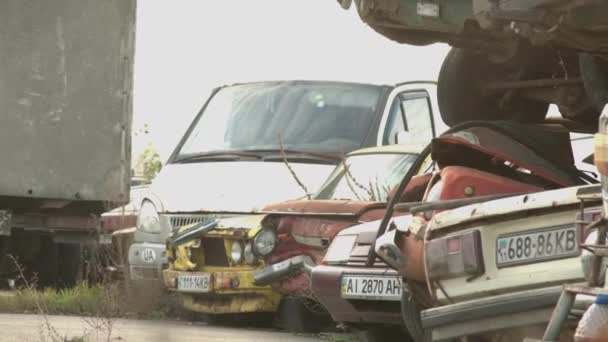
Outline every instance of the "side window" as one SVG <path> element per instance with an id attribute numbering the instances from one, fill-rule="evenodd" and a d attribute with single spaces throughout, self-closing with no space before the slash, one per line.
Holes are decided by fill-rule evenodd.
<path id="1" fill-rule="evenodd" d="M 408 94 L 401 96 L 401 108 L 405 115 L 406 129 L 410 134 L 412 142 L 425 145 L 430 142 L 434 135 L 433 130 L 433 125 L 429 100 L 426 94 Z"/>
<path id="2" fill-rule="evenodd" d="M 403 113 L 401 104 L 402 100 L 398 95 L 393 101 L 391 105 L 383 138 L 383 145 L 396 144 L 396 134 L 400 131 L 406 131 L 405 118 Z"/>

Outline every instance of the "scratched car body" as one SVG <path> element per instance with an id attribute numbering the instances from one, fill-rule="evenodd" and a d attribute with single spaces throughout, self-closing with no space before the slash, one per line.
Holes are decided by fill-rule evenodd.
<path id="1" fill-rule="evenodd" d="M 382 216 L 386 199 L 390 191 L 417 157 L 418 148 L 401 145 L 362 149 L 351 153 L 338 165 L 312 200 L 297 200 L 266 206 L 262 214 L 214 220 L 184 227 L 170 238 L 166 253 L 172 264 L 162 272 L 166 288 L 181 293 L 186 308 L 199 312 L 218 313 L 275 312 L 283 294 L 305 293 L 308 289 L 306 275 L 288 274 L 289 281 L 276 277 L 260 279 L 256 274 L 264 273 L 265 267 L 287 259 L 296 260 L 298 269 L 321 260 L 325 250 L 337 232 L 360 221 L 375 220 Z"/>
<path id="2" fill-rule="evenodd" d="M 519 147 L 517 140 L 503 136 L 501 132 L 515 128 L 505 125 L 473 123 L 435 138 L 432 145 L 433 160 L 439 167 L 435 172 L 412 177 L 395 207 L 400 214 L 407 213 L 411 204 L 439 201 L 454 201 L 505 195 L 513 193 L 542 191 L 548 184 L 528 176 L 516 180 L 506 177 L 510 173 L 493 165 L 495 158 L 509 154 L 513 163 L 526 165 L 531 163 L 538 166 L 549 178 L 557 176 L 545 161 L 536 159 L 533 152 Z M 369 264 L 368 256 L 374 242 L 380 221 L 363 224 L 341 231 L 333 242 L 322 264 L 312 269 L 312 288 L 316 296 L 329 311 L 335 321 L 357 326 L 363 325 L 388 327 L 402 324 L 400 303 L 402 291 L 394 291 L 393 283 L 397 280 L 401 283 L 401 276 L 381 259 L 376 258 Z M 421 217 L 403 216 L 392 218 L 389 226 L 407 230 L 416 221 L 432 216 L 431 210 Z M 412 244 L 409 257 L 415 265 L 422 261 L 422 245 Z M 560 136 L 568 142 L 568 132 L 561 132 Z M 388 235 L 393 241 L 396 232 L 393 228 Z M 418 279 L 424 283 L 423 277 L 419 274 Z M 514 144 L 515 148 L 504 148 Z M 412 192 L 416 187 L 422 190 Z"/>
<path id="3" fill-rule="evenodd" d="M 541 126 L 527 128 L 516 124 L 510 128 L 499 123 L 494 130 L 482 127 L 443 136 L 433 141 L 433 158 L 440 163 L 457 154 L 469 163 L 475 163 L 477 170 L 462 178 L 459 186 L 445 173 L 450 167 L 442 168 L 428 185 L 426 198 L 421 204 L 407 207 L 413 215 L 408 225 L 400 225 L 377 241 L 375 252 L 402 275 L 412 296 L 402 297 L 402 314 L 409 331 L 420 337 L 427 331 L 434 341 L 467 336 L 491 337 L 498 333 L 517 339 L 524 326 L 529 336 L 541 333 L 530 333 L 538 324 L 548 320 L 563 283 L 582 280 L 579 242 L 585 240 L 575 219 L 582 196 L 589 201 L 599 201 L 598 186 L 583 186 L 597 181 L 577 169 L 568 133 L 564 128 Z M 485 183 L 473 184 L 474 174 L 487 172 L 489 167 L 493 169 L 491 177 L 485 177 Z M 448 200 L 456 193 L 470 194 L 475 203 Z M 401 259 L 387 253 L 393 244 L 399 247 Z M 486 197 L 491 194 L 501 194 L 507 198 Z M 537 136 L 532 136 L 525 129 L 536 130 Z"/>

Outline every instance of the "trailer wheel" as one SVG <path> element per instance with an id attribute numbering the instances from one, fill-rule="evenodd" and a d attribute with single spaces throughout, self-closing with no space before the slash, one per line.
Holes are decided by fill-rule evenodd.
<path id="1" fill-rule="evenodd" d="M 57 243 L 59 261 L 58 262 L 59 266 L 58 271 L 57 286 L 60 288 L 72 288 L 80 281 L 82 253 L 82 249 L 80 244 L 77 244 Z"/>
<path id="2" fill-rule="evenodd" d="M 32 268 L 37 277 L 37 286 L 43 288 L 47 287 L 58 288 L 70 288 L 75 286 L 78 282 L 80 273 L 81 249 L 79 244 L 73 244 L 55 243 L 51 237 L 45 237 L 42 242 L 37 261 L 33 263 Z"/>
<path id="3" fill-rule="evenodd" d="M 586 92 L 595 108 L 600 112 L 608 102 L 608 60 L 585 53 L 581 53 L 579 56 L 579 64 L 581 75 Z"/>
<path id="4" fill-rule="evenodd" d="M 466 121 L 477 120 L 510 120 L 529 123 L 540 122 L 544 120 L 549 104 L 519 96 L 517 92 L 512 90 L 487 90 L 485 84 L 494 81 L 505 81 L 513 78 L 514 71 L 508 69 L 505 65 L 491 62 L 486 54 L 459 48 L 452 48 L 444 60 L 439 74 L 437 92 L 438 102 L 443 120 L 447 125 L 452 126 Z"/>

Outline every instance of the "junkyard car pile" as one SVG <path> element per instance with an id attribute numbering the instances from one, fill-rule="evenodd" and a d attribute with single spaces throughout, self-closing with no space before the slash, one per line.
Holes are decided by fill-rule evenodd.
<path id="1" fill-rule="evenodd" d="M 283 312 L 289 328 L 297 330 L 318 330 L 326 315 L 357 330 L 386 337 L 408 335 L 416 340 L 444 340 L 466 336 L 491 338 L 501 336 L 513 339 L 541 335 L 564 283 L 584 281 L 579 244 L 587 239 L 581 228 L 584 217 L 578 212 L 582 195 L 591 207 L 600 206 L 596 176 L 588 172 L 589 137 L 571 139 L 570 132 L 562 126 L 553 124 L 525 125 L 509 122 L 468 122 L 452 128 L 425 147 L 402 145 L 353 151 L 334 170 L 312 198 L 268 205 L 255 215 L 207 220 L 182 227 L 168 240 L 166 253 L 170 263 L 162 274 L 166 288 L 181 293 L 186 307 L 203 313 Z M 572 153 L 572 147 L 584 153 Z"/>
<path id="2" fill-rule="evenodd" d="M 601 1 L 467 1 L 354 0 L 359 16 L 377 32 L 398 42 L 424 45 L 442 41 L 454 46 L 441 67 L 437 89 L 432 82 L 409 82 L 394 87 L 332 82 L 272 82 L 234 85 L 217 89 L 193 123 L 143 202 L 129 259 L 132 280 L 150 282 L 161 276 L 166 289 L 179 293 L 187 309 L 213 315 L 249 313 L 255 317 L 278 315 L 290 330 L 317 331 L 332 320 L 361 333 L 364 338 L 440 341 L 459 339 L 519 341 L 526 338 L 558 339 L 544 330 L 555 331 L 557 315 L 564 321 L 576 322 L 590 303 L 588 296 L 569 297 L 574 309 L 554 309 L 565 296 L 561 285 L 585 282 L 601 287 L 601 261 L 582 249 L 596 250 L 607 234 L 600 227 L 602 196 L 594 160 L 605 175 L 605 135 L 598 135 L 594 159 L 591 144 L 598 112 L 608 99 L 606 4 Z M 563 118 L 556 120 L 545 118 L 549 104 L 555 104 Z M 574 323 L 556 329 L 565 340 L 572 339 Z M 338 0 L 347 9 L 351 0 Z"/>

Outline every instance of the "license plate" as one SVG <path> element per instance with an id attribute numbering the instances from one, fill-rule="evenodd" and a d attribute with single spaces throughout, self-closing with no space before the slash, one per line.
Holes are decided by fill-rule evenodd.
<path id="1" fill-rule="evenodd" d="M 375 300 L 401 300 L 401 278 L 396 276 L 375 276 L 343 275 L 341 282 L 341 294 L 343 298 Z"/>
<path id="2" fill-rule="evenodd" d="M 183 275 L 177 277 L 177 287 L 178 291 L 185 292 L 209 292 L 210 288 L 210 274 L 199 274 L 197 275 Z"/>
<path id="3" fill-rule="evenodd" d="M 574 225 L 564 225 L 524 233 L 520 233 L 502 236 L 498 237 L 496 243 L 496 262 L 498 267 L 510 266 L 537 262 L 574 256 L 578 255 L 580 251 L 578 243 L 578 231 Z"/>

